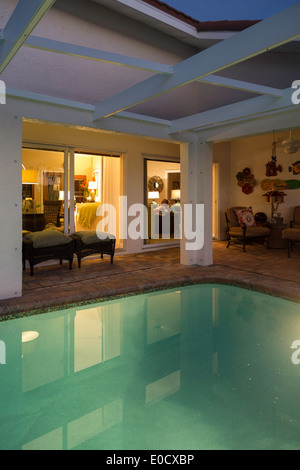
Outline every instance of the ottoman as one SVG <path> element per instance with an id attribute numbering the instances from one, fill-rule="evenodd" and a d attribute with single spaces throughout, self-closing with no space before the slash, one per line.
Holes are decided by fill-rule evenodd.
<path id="1" fill-rule="evenodd" d="M 33 275 L 33 266 L 44 261 L 55 259 L 59 259 L 61 265 L 63 259 L 69 261 L 69 269 L 72 269 L 72 265 L 74 252 L 74 240 L 70 237 L 59 231 L 55 230 L 45 230 L 41 231 L 33 232 L 24 235 L 22 246 L 22 253 L 23 269 L 25 270 L 27 260 L 29 261 L 31 276 Z"/>
<path id="2" fill-rule="evenodd" d="M 111 259 L 111 263 L 113 263 L 114 254 L 115 250 L 115 242 L 116 240 L 114 235 L 104 232 L 98 232 L 95 230 L 89 230 L 85 231 L 78 231 L 73 233 L 72 237 L 75 243 L 75 252 L 77 256 L 78 260 L 78 267 L 81 268 L 81 259 L 87 256 L 99 253 L 101 254 L 101 259 L 103 259 L 103 255 L 106 254 L 110 255 Z"/>

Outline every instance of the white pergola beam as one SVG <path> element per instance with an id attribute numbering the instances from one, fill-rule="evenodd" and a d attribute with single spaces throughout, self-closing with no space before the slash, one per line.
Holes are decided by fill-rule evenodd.
<path id="1" fill-rule="evenodd" d="M 171 125 L 171 121 L 150 116 L 137 114 L 138 113 L 132 113 L 124 111 L 114 115 L 114 117 L 119 118 L 123 118 L 129 120 L 141 121 L 146 122 L 153 124 L 161 125 L 170 127 Z"/>
<path id="2" fill-rule="evenodd" d="M 51 104 L 62 107 L 67 108 L 71 108 L 83 111 L 94 112 L 94 106 L 90 104 L 79 102 L 76 101 L 48 95 L 40 94 L 34 92 L 15 89 L 11 88 L 6 88 L 6 96 L 8 97 L 17 98 L 25 100 L 47 104 Z M 171 127 L 171 121 L 166 120 L 149 116 L 134 113 L 126 112 L 122 112 L 112 117 L 121 118 L 127 120 L 131 120 L 164 126 Z"/>
<path id="3" fill-rule="evenodd" d="M 273 16 L 197 54 L 175 65 L 173 69 L 173 75 L 169 77 L 156 75 L 134 86 L 95 106 L 94 120 L 100 119 L 129 108 L 166 92 L 222 70 L 260 54 L 278 46 L 291 41 L 300 36 L 300 1 L 296 4 Z"/>
<path id="4" fill-rule="evenodd" d="M 295 108 L 291 99 L 292 91 L 290 88 L 283 91 L 281 99 L 269 96 L 261 96 L 211 110 L 194 115 L 172 121 L 169 132 L 171 134 L 178 133 L 190 130 L 194 130 L 217 125 L 223 125 L 233 121 L 249 119 L 269 113 L 278 112 Z"/>
<path id="5" fill-rule="evenodd" d="M 34 36 L 30 36 L 24 44 L 24 46 L 58 53 L 103 62 L 129 67 L 135 68 L 160 74 L 164 74 L 171 75 L 173 72 L 173 66 L 123 55 L 104 51 L 82 46 L 67 43 Z"/>
<path id="6" fill-rule="evenodd" d="M 215 75 L 209 75 L 205 77 L 200 79 L 199 78 L 199 82 L 205 83 L 213 85 L 225 87 L 259 94 L 275 96 L 282 96 L 282 90 L 275 88 L 252 83 L 234 79 L 230 78 L 223 77 Z"/>
<path id="7" fill-rule="evenodd" d="M 24 42 L 41 19 L 56 1 L 57 0 L 20 0 L 17 5 L 6 25 L 3 31 L 3 41 L 0 46 L 0 75 L 4 70 L 18 51 Z"/>
<path id="8" fill-rule="evenodd" d="M 29 91 L 15 89 L 11 88 L 6 88 L 6 97 L 18 98 L 35 102 L 43 103 L 47 104 L 51 104 L 68 108 L 72 108 L 87 111 L 94 112 L 94 106 L 90 104 L 75 101 L 58 97 L 41 94 Z"/>

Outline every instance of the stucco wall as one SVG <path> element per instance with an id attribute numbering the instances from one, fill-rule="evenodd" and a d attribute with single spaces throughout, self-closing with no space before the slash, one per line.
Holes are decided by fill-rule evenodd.
<path id="1" fill-rule="evenodd" d="M 287 140 L 290 138 L 289 131 L 284 132 L 276 132 L 274 136 L 275 140 L 279 142 L 276 150 L 277 164 L 282 166 L 282 172 L 278 172 L 277 176 L 271 177 L 266 176 L 266 163 L 271 160 L 272 152 L 273 133 L 245 138 L 231 140 L 231 141 L 214 144 L 213 149 L 213 154 L 214 162 L 219 164 L 219 196 L 218 200 L 219 222 L 219 232 L 221 240 L 225 238 L 225 218 L 224 214 L 227 207 L 239 205 L 252 207 L 254 212 L 265 212 L 270 219 L 271 213 L 271 206 L 265 202 L 263 195 L 267 192 L 260 187 L 263 180 L 271 180 L 275 179 L 286 180 L 296 180 L 300 182 L 300 175 L 295 175 L 289 171 L 289 167 L 294 163 L 300 160 L 300 148 L 292 155 L 285 154 L 280 141 Z M 300 189 L 288 190 L 284 190 L 286 195 L 284 204 L 281 204 L 278 209 L 284 219 L 284 223 L 289 223 L 292 218 L 293 210 L 294 206 L 300 205 Z M 255 176 L 256 184 L 252 193 L 248 195 L 243 193 L 241 188 L 237 183 L 236 174 L 246 168 L 247 166 Z M 292 139 L 300 139 L 300 131 L 295 129 L 292 133 Z"/>
<path id="2" fill-rule="evenodd" d="M 266 203 L 263 196 L 266 192 L 261 187 L 261 181 L 265 179 L 270 180 L 277 179 L 284 180 L 293 179 L 300 182 L 300 175 L 294 175 L 289 171 L 289 167 L 295 162 L 300 160 L 300 147 L 294 155 L 288 155 L 284 153 L 282 146 L 278 145 L 276 154 L 277 158 L 277 164 L 282 165 L 283 172 L 278 172 L 277 176 L 271 177 L 266 177 L 266 163 L 271 160 L 273 136 L 272 134 L 235 140 L 231 142 L 230 147 L 230 201 L 231 205 L 239 205 L 252 206 L 255 213 L 261 211 L 266 213 L 269 218 L 271 214 L 271 209 L 270 205 Z M 284 190 L 286 195 L 285 199 L 285 203 L 279 206 L 279 211 L 284 218 L 284 222 L 288 223 L 291 219 L 294 206 L 300 205 L 300 189 Z M 236 174 L 243 169 L 248 166 L 255 177 L 257 184 L 254 188 L 253 193 L 246 195 L 237 184 Z M 289 132 L 283 132 L 279 133 L 275 133 L 275 140 L 285 140 L 289 139 Z M 300 131 L 294 131 L 292 135 L 294 139 L 300 139 Z"/>

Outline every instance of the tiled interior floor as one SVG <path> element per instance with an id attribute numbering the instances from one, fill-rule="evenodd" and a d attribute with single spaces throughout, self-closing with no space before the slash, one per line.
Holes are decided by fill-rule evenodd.
<path id="1" fill-rule="evenodd" d="M 262 245 L 254 244 L 248 247 L 244 254 L 240 245 L 232 245 L 226 249 L 226 242 L 213 242 L 214 264 L 208 267 L 180 265 L 180 248 L 174 248 L 129 255 L 116 255 L 112 265 L 108 256 L 101 259 L 84 258 L 80 270 L 74 257 L 73 270 L 68 270 L 68 264 L 35 267 L 34 276 L 30 276 L 29 268 L 23 274 L 23 294 L 21 298 L 10 299 L 0 301 L 0 314 L 2 319 L 10 318 L 15 315 L 33 310 L 61 306 L 72 303 L 94 300 L 122 294 L 174 286 L 186 283 L 215 282 L 224 282 L 255 289 L 294 300 L 300 301 L 300 246 L 296 247 L 290 259 L 285 249 L 269 249 Z"/>

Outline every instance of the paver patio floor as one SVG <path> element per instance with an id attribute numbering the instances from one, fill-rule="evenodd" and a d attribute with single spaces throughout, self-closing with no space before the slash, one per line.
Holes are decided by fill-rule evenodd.
<path id="1" fill-rule="evenodd" d="M 68 270 L 68 264 L 44 266 L 35 266 L 34 276 L 30 276 L 30 272 L 27 268 L 23 274 L 23 292 L 22 297 L 0 301 L 0 314 L 2 319 L 10 318 L 14 315 L 34 310 L 67 305 L 73 303 L 94 300 L 119 295 L 181 285 L 186 283 L 219 282 L 230 283 L 298 301 L 300 301 L 300 248 L 297 246 L 290 259 L 287 255 L 287 250 L 268 249 L 264 246 L 256 244 L 247 247 L 247 251 L 243 253 L 241 246 L 235 244 L 226 249 L 226 242 L 213 242 L 214 265 L 210 266 L 187 266 L 180 264 L 180 253 L 179 248 L 172 248 L 127 255 L 119 254 L 115 256 L 114 263 L 110 265 L 110 258 L 99 259 L 85 258 L 79 270 L 75 257 L 72 270 Z"/>

